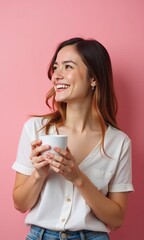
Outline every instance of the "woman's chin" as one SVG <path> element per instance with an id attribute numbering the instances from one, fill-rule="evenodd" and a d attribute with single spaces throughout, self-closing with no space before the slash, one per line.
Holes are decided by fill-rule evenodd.
<path id="1" fill-rule="evenodd" d="M 58 102 L 66 102 L 66 99 L 61 97 L 55 97 L 55 101 Z"/>

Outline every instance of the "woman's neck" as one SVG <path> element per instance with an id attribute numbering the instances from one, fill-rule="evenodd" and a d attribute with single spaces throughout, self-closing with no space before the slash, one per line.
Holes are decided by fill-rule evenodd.
<path id="1" fill-rule="evenodd" d="M 88 107 L 85 106 L 85 104 L 67 104 L 66 114 L 66 118 L 65 125 L 66 126 L 70 128 L 79 133 L 80 133 L 91 130 L 99 130 L 100 128 L 98 121 L 96 122 L 93 117 L 92 114 L 91 105 Z"/>

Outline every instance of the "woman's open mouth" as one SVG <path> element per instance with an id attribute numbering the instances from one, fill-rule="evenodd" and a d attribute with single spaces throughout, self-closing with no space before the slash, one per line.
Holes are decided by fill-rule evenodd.
<path id="1" fill-rule="evenodd" d="M 70 87 L 70 85 L 66 84 L 57 84 L 56 87 L 56 89 L 66 89 Z"/>

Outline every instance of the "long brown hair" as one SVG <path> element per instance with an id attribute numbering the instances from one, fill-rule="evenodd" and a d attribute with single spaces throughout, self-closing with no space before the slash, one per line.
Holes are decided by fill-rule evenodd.
<path id="1" fill-rule="evenodd" d="M 59 44 L 51 61 L 49 66 L 48 73 L 48 77 L 50 81 L 53 73 L 53 66 L 55 61 L 57 57 L 58 52 L 64 47 L 70 45 L 75 45 L 77 51 L 86 65 L 88 69 L 88 73 L 90 77 L 93 77 L 96 81 L 96 86 L 93 92 L 92 109 L 92 114 L 94 119 L 98 119 L 99 121 L 102 133 L 102 147 L 103 149 L 105 131 L 106 131 L 105 125 L 108 124 L 112 125 L 114 127 L 118 128 L 116 120 L 117 108 L 117 102 L 114 90 L 112 70 L 111 61 L 108 53 L 106 49 L 102 44 L 97 41 L 93 39 L 88 39 L 86 40 L 82 38 L 71 38 Z M 67 104 L 63 102 L 55 102 L 55 92 L 53 87 L 46 95 L 46 103 L 48 107 L 51 111 L 49 114 L 43 115 L 43 119 L 49 119 L 45 126 L 45 130 L 46 134 L 48 133 L 50 126 L 54 124 L 57 128 L 63 125 L 65 121 L 66 115 L 66 108 Z M 50 100 L 52 101 L 50 105 Z"/>

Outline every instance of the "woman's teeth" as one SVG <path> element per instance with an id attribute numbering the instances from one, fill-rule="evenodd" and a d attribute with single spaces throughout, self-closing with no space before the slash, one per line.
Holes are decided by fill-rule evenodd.
<path id="1" fill-rule="evenodd" d="M 67 89 L 69 86 L 70 85 L 60 84 L 55 87 L 58 89 Z"/>

